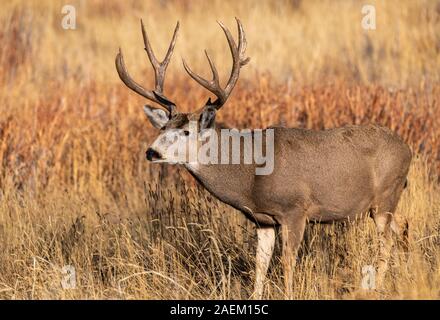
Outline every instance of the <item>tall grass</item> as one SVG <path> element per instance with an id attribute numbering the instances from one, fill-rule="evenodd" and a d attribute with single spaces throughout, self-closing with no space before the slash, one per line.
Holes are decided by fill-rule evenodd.
<path id="1" fill-rule="evenodd" d="M 122 85 L 115 72 L 114 60 L 118 47 L 122 47 L 129 71 L 145 86 L 152 85 L 152 72 L 143 50 L 138 18 L 143 17 L 159 57 L 166 50 L 175 21 L 181 20 L 181 32 L 164 90 L 185 111 L 193 110 L 206 100 L 207 94 L 184 75 L 179 56 L 184 56 L 196 71 L 207 72 L 202 53 L 207 46 L 225 78 L 231 65 L 226 41 L 215 21 L 222 20 L 233 30 L 235 15 L 242 20 L 247 34 L 251 63 L 243 69 L 241 79 L 229 101 L 219 113 L 219 120 L 235 127 L 265 127 L 273 124 L 320 129 L 347 124 L 377 122 L 398 132 L 410 145 L 416 157 L 410 172 L 409 187 L 403 195 L 399 210 L 410 219 L 411 249 L 408 262 L 397 251 L 383 292 L 365 292 L 360 289 L 363 265 L 374 265 L 377 260 L 375 229 L 370 220 L 358 221 L 344 225 L 308 227 L 295 272 L 295 297 L 304 299 L 377 298 L 439 298 L 439 264 L 440 201 L 438 181 L 440 158 L 439 6 L 435 1 L 376 1 L 377 30 L 363 31 L 360 26 L 362 1 L 261 1 L 257 2 L 147 1 L 71 1 L 77 9 L 77 30 L 65 31 L 60 26 L 62 1 L 10 1 L 0 13 L 0 253 L 0 297 L 9 299 L 74 298 L 223 298 L 228 299 L 247 298 L 252 289 L 255 242 L 254 227 L 238 212 L 218 201 L 198 186 L 181 167 L 148 164 L 143 153 L 156 134 L 141 113 L 143 101 Z M 270 270 L 264 298 L 284 298 L 278 254 Z M 77 289 L 63 289 L 60 283 L 64 276 L 61 268 L 66 265 L 75 266 Z"/>

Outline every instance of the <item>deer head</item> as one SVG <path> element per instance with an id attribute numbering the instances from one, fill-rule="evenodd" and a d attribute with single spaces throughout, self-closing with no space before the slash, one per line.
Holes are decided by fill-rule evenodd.
<path id="1" fill-rule="evenodd" d="M 238 46 L 235 42 L 229 30 L 219 21 L 219 24 L 226 36 L 232 56 L 233 62 L 231 73 L 228 82 L 224 88 L 220 85 L 218 73 L 214 63 L 205 49 L 205 53 L 213 75 L 212 81 L 204 79 L 192 71 L 183 59 L 184 68 L 191 78 L 215 95 L 217 100 L 213 101 L 209 98 L 202 108 L 192 113 L 182 113 L 177 110 L 176 104 L 168 99 L 163 93 L 163 89 L 166 70 L 171 58 L 176 41 L 179 28 L 179 21 L 176 25 L 173 36 L 164 60 L 160 63 L 155 57 L 141 19 L 141 27 L 145 49 L 155 73 L 155 89 L 151 91 L 145 89 L 131 78 L 125 66 L 121 49 L 116 57 L 116 68 L 120 78 L 126 86 L 147 99 L 158 104 L 161 108 L 156 108 L 149 105 L 144 105 L 144 111 L 153 126 L 160 129 L 160 134 L 148 149 L 146 153 L 147 160 L 158 162 L 181 162 L 186 160 L 176 158 L 175 146 L 188 150 L 191 133 L 190 123 L 196 123 L 196 133 L 208 129 L 212 129 L 215 125 L 216 112 L 225 104 L 239 77 L 240 68 L 249 62 L 250 58 L 245 58 L 246 40 L 241 22 L 236 18 L 238 30 Z"/>

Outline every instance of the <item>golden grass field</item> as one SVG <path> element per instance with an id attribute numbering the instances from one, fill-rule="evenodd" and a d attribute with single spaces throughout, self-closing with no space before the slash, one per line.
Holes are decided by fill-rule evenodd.
<path id="1" fill-rule="evenodd" d="M 254 272 L 255 228 L 237 211 L 219 202 L 196 184 L 184 169 L 172 166 L 150 164 L 145 159 L 145 151 L 157 133 L 146 120 L 141 108 L 145 101 L 121 84 L 113 61 L 120 46 L 123 50 L 127 66 L 134 78 L 148 87 L 153 85 L 153 74 L 143 48 L 139 19 L 143 18 L 158 57 L 164 54 L 177 19 L 181 21 L 181 29 L 164 91 L 184 110 L 199 108 L 209 95 L 184 73 L 180 58 L 184 56 L 197 73 L 209 74 L 202 50 L 208 48 L 225 80 L 230 68 L 230 56 L 225 38 L 215 20 L 222 20 L 236 35 L 234 15 L 242 20 L 247 35 L 250 64 L 242 69 L 241 78 L 231 97 L 219 114 L 220 120 L 232 126 L 263 128 L 272 124 L 319 129 L 343 125 L 375 122 L 389 127 L 399 133 L 413 150 L 414 159 L 409 176 L 409 186 L 404 192 L 398 209 L 410 222 L 410 250 L 407 258 L 396 249 L 383 290 L 364 291 L 361 287 L 363 266 L 377 264 L 377 239 L 373 221 L 367 220 L 335 225 L 308 226 L 295 271 L 294 296 L 298 299 L 440 299 L 440 33 L 440 0 L 368 1 L 376 6 L 377 29 L 365 31 L 361 27 L 363 1 L 209 1 L 68 1 L 77 8 L 77 30 L 61 29 L 63 1 L 12 1 L 1 5 L 0 21 L 0 299 L 247 299 L 252 292 Z M 264 298 L 281 299 L 285 298 L 278 249 L 270 268 Z M 76 272 L 76 289 L 61 287 L 62 266 L 72 265 Z"/>

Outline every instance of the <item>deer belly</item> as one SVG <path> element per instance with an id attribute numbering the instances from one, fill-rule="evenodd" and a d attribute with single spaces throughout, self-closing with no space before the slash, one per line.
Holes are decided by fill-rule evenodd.
<path id="1" fill-rule="evenodd" d="M 372 198 L 368 197 L 358 201 L 354 203 L 345 203 L 344 206 L 338 207 L 333 204 L 329 204 L 328 206 L 318 205 L 312 206 L 309 212 L 308 217 L 310 221 L 323 223 L 336 221 L 351 220 L 355 219 L 358 216 L 367 212 L 371 205 Z"/>
<path id="2" fill-rule="evenodd" d="M 258 226 L 275 226 L 279 224 L 277 220 L 272 215 L 265 213 L 258 212 L 254 212 L 250 210 L 244 209 L 246 210 L 241 210 L 245 215 L 245 216 L 253 222 Z"/>

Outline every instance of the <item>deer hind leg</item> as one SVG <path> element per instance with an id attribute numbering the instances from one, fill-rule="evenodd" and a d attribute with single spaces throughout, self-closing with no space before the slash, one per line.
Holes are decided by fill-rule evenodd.
<path id="1" fill-rule="evenodd" d="M 284 281 L 286 297 L 288 299 L 293 299 L 293 273 L 296 263 L 296 259 L 299 247 L 303 238 L 306 223 L 306 219 L 305 215 L 298 215 L 294 213 L 292 216 L 288 217 L 289 220 L 285 223 L 281 225 L 282 247 L 282 263 L 284 271 Z"/>
<path id="2" fill-rule="evenodd" d="M 395 213 L 392 218 L 390 225 L 391 230 L 397 239 L 397 245 L 398 246 L 394 245 L 392 252 L 393 257 L 395 258 L 395 262 L 400 270 L 404 269 L 406 273 L 408 272 L 409 252 L 409 239 L 408 241 L 409 233 L 409 227 L 407 219 L 401 215 Z"/>
<path id="3" fill-rule="evenodd" d="M 379 212 L 376 210 L 373 215 L 373 219 L 375 223 L 378 234 L 379 242 L 379 260 L 378 264 L 376 282 L 376 286 L 379 288 L 383 287 L 384 278 L 386 274 L 391 253 L 391 250 L 393 246 L 393 241 L 391 233 L 391 223 L 393 220 L 393 213 L 389 212 Z"/>
<path id="4" fill-rule="evenodd" d="M 264 288 L 264 283 L 271 258 L 273 253 L 275 241 L 275 227 L 266 227 L 262 228 L 257 228 L 257 237 L 258 241 L 256 255 L 256 271 L 255 286 L 253 295 L 252 295 L 254 299 L 261 299 L 263 294 Z"/>
<path id="5" fill-rule="evenodd" d="M 405 253 L 406 254 L 408 253 L 409 247 L 409 239 L 408 241 L 409 233 L 409 226 L 408 222 L 406 218 L 400 215 L 394 214 L 390 225 L 392 232 L 397 236 L 399 245 L 401 246 Z"/>
<path id="6" fill-rule="evenodd" d="M 399 183 L 395 187 L 392 194 L 384 195 L 384 197 L 377 207 L 372 208 L 372 216 L 376 225 L 379 238 L 379 257 L 378 270 L 376 279 L 377 287 L 382 288 L 386 272 L 388 268 L 389 261 L 394 244 L 393 233 L 398 236 L 399 241 L 404 245 L 402 246 L 408 248 L 408 223 L 404 217 L 396 213 L 396 210 L 404 185 Z"/>

